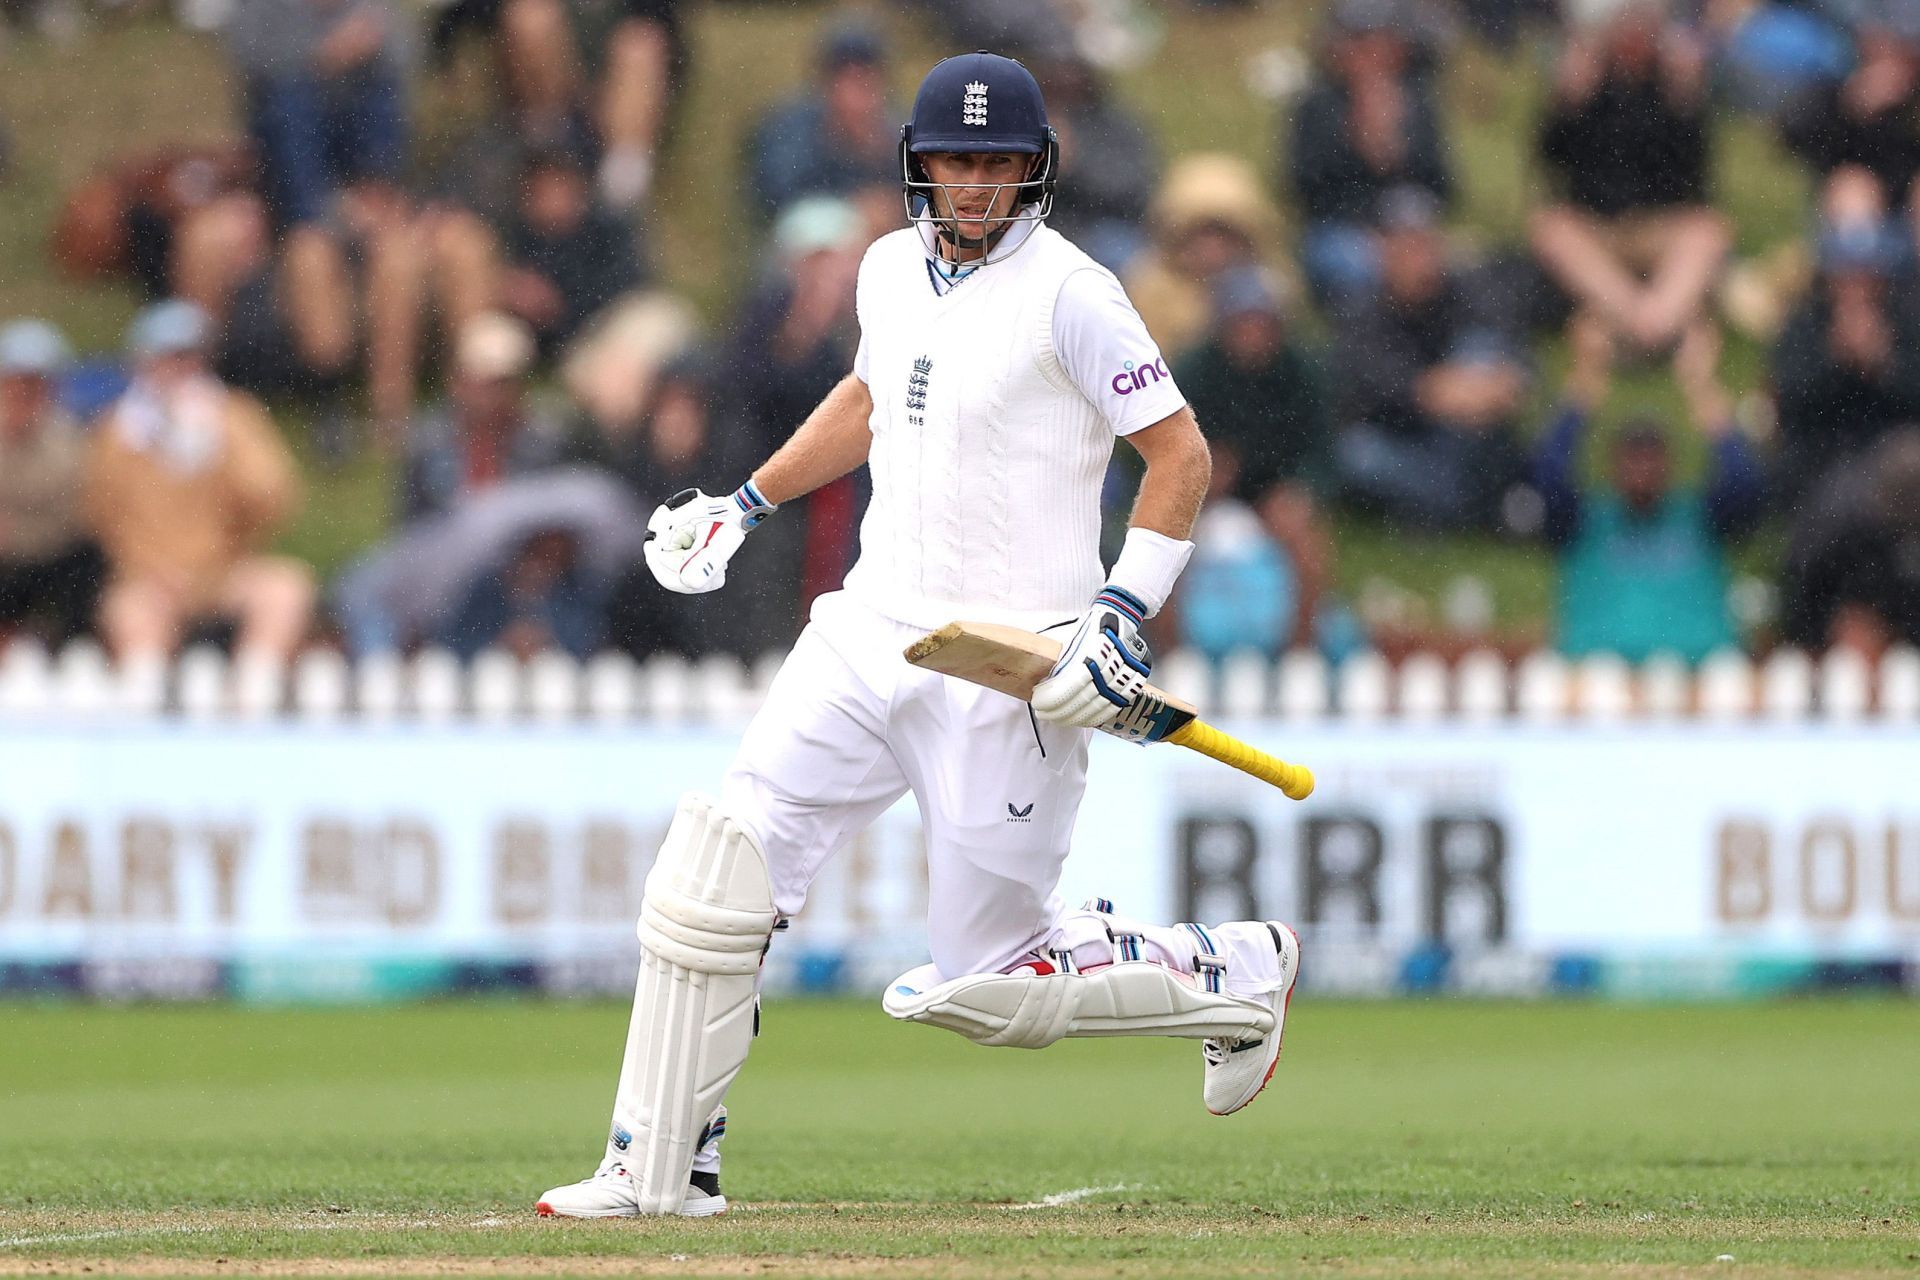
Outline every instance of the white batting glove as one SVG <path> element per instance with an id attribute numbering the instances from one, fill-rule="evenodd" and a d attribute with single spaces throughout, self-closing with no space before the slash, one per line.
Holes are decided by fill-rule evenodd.
<path id="1" fill-rule="evenodd" d="M 657 507 L 649 521 L 643 556 L 655 579 L 666 589 L 683 594 L 702 594 L 723 586 L 727 562 L 743 543 L 748 532 L 776 507 L 764 500 L 750 480 L 729 496 L 711 497 L 696 489 L 684 490 Z"/>
<path id="2" fill-rule="evenodd" d="M 1125 590 L 1109 585 L 1100 591 L 1068 641 L 1048 678 L 1035 687 L 1030 706 L 1038 717 L 1054 722 L 1089 728 L 1105 726 L 1126 710 L 1146 683 L 1151 670 L 1153 653 L 1138 629 L 1148 613 L 1142 602 Z"/>

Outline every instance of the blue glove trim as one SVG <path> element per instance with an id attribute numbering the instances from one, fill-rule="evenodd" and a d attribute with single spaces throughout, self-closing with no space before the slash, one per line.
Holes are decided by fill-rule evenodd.
<path id="1" fill-rule="evenodd" d="M 1137 627 L 1144 624 L 1148 611 L 1143 602 L 1126 590 L 1109 583 L 1097 593 L 1092 603 L 1097 606 L 1104 605 L 1115 609 L 1127 616 Z"/>
<path id="2" fill-rule="evenodd" d="M 1124 709 L 1129 705 L 1129 700 L 1112 689 L 1104 679 L 1096 663 L 1091 658 L 1083 660 L 1089 672 L 1092 682 L 1101 696 L 1118 707 Z"/>

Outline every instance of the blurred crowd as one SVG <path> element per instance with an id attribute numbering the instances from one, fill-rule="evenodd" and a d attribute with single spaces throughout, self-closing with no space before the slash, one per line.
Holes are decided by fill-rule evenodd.
<path id="1" fill-rule="evenodd" d="M 118 352 L 77 355 L 54 327 L 28 316 L 0 323 L 0 632 L 98 636 L 122 660 L 162 658 L 196 640 L 275 660 L 316 643 L 363 653 L 420 648 L 757 654 L 782 645 L 850 564 L 865 493 L 857 473 L 784 510 L 751 539 L 740 588 L 669 602 L 638 560 L 647 511 L 679 488 L 734 486 L 852 366 L 854 273 L 866 245 L 902 222 L 895 148 L 912 74 L 880 24 L 821 7 L 810 75 L 755 121 L 737 159 L 683 157 L 671 143 L 702 53 L 676 0 L 242 0 L 216 8 L 245 114 L 231 143 L 130 154 L 66 195 L 51 250 L 72 279 L 133 282 L 149 297 Z M 1920 203 L 1920 0 L 1333 0 L 1322 9 L 1304 83 L 1279 106 L 1269 167 L 1223 151 L 1169 155 L 1088 48 L 1087 6 L 1070 0 L 894 0 L 952 45 L 1021 55 L 1042 80 L 1065 160 L 1054 225 L 1123 279 L 1214 445 L 1215 471 L 1192 565 L 1158 638 L 1213 657 L 1315 646 L 1334 656 L 1394 638 L 1341 596 L 1335 516 L 1418 538 L 1486 536 L 1545 545 L 1557 566 L 1552 639 L 1566 653 L 1699 658 L 1730 645 L 1850 646 L 1869 656 L 1920 639 Z M 1530 148 L 1540 194 L 1522 241 L 1502 244 L 1462 221 L 1456 130 L 1443 105 L 1442 68 L 1464 40 L 1513 60 L 1552 51 Z M 726 163 L 760 240 L 756 274 L 727 316 L 705 317 L 661 281 L 654 210 L 662 165 Z M 1764 121 L 1813 178 L 1800 252 L 1734 268 L 1732 221 L 1714 199 L 1716 121 L 1730 112 Z M 273 551 L 306 487 L 287 438 L 298 420 L 321 467 L 380 452 L 398 476 L 387 537 L 330 580 Z M 418 87 L 477 47 L 492 69 L 492 110 L 428 166 L 419 161 Z M 1758 635 L 1729 606 L 1730 556 L 1763 524 L 1785 530 L 1777 617 Z M 1726 326 L 1765 345 L 1762 394 L 1737 398 L 1721 380 Z M 1621 374 L 1670 379 L 1676 412 L 1606 413 Z M 1116 457 L 1113 525 L 1125 520 L 1127 450 Z"/>

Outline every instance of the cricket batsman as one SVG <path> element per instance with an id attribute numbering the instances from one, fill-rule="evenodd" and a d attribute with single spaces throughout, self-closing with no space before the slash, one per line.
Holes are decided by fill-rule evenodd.
<path id="1" fill-rule="evenodd" d="M 908 225 L 874 242 L 860 266 L 855 304 L 862 333 L 853 369 L 748 481 L 722 497 L 689 490 L 655 510 L 645 560 L 664 587 L 693 595 L 722 587 L 730 557 L 777 508 L 867 463 L 873 492 L 845 589 L 819 598 L 714 798 L 685 795 L 647 881 L 639 924 L 642 960 L 605 1157 L 592 1177 L 545 1192 L 536 1212 L 560 1217 L 721 1214 L 718 1144 L 727 1127 L 723 1096 L 744 1062 L 758 1025 L 757 975 L 776 928 L 798 912 L 826 859 L 910 790 L 923 816 L 928 861 L 930 962 L 895 979 L 882 1000 L 892 1017 L 946 1028 L 983 1044 L 1041 1048 L 1065 1036 L 1172 1035 L 1203 1040 L 1205 1106 L 1221 1116 L 1247 1106 L 1274 1072 L 1301 949 L 1292 929 L 1273 921 L 1157 926 L 1121 916 L 1103 899 L 1072 910 L 1055 893 L 1086 782 L 1089 730 L 1115 726 L 1148 676 L 1152 657 L 1139 629 L 1166 601 L 1192 549 L 1188 537 L 1208 484 L 1209 447 L 1118 279 L 1049 227 L 1060 154 L 1036 80 L 1018 61 L 980 51 L 943 60 L 924 77 L 899 148 Z M 1058 631 L 1065 648 L 1030 703 L 909 665 L 901 651 L 926 631 L 960 619 Z M 1099 495 L 1116 435 L 1146 463 L 1123 550 L 1109 572 L 1099 560 Z"/>

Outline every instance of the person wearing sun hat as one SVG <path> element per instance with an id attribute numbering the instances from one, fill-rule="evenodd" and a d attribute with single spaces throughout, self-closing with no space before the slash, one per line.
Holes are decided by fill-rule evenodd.
<path id="1" fill-rule="evenodd" d="M 307 634 L 314 594 L 312 572 L 304 563 L 263 553 L 267 543 L 290 520 L 300 502 L 301 486 L 293 458 L 261 403 L 226 386 L 209 371 L 205 355 L 213 330 L 208 314 L 191 303 L 171 299 L 143 310 L 128 330 L 127 347 L 135 375 L 125 394 L 108 408 L 93 434 L 86 485 L 86 505 L 112 568 L 99 613 L 102 633 L 118 657 L 134 663 L 165 659 L 195 627 L 216 621 L 235 625 L 237 657 L 283 662 Z"/>
<path id="2" fill-rule="evenodd" d="M 538 355 L 534 334 L 522 321 L 500 312 L 483 312 L 470 320 L 456 333 L 446 396 L 412 421 L 396 509 L 403 524 L 448 510 L 465 498 L 515 477 L 554 465 L 564 455 L 566 432 L 528 394 L 528 380 Z"/>

